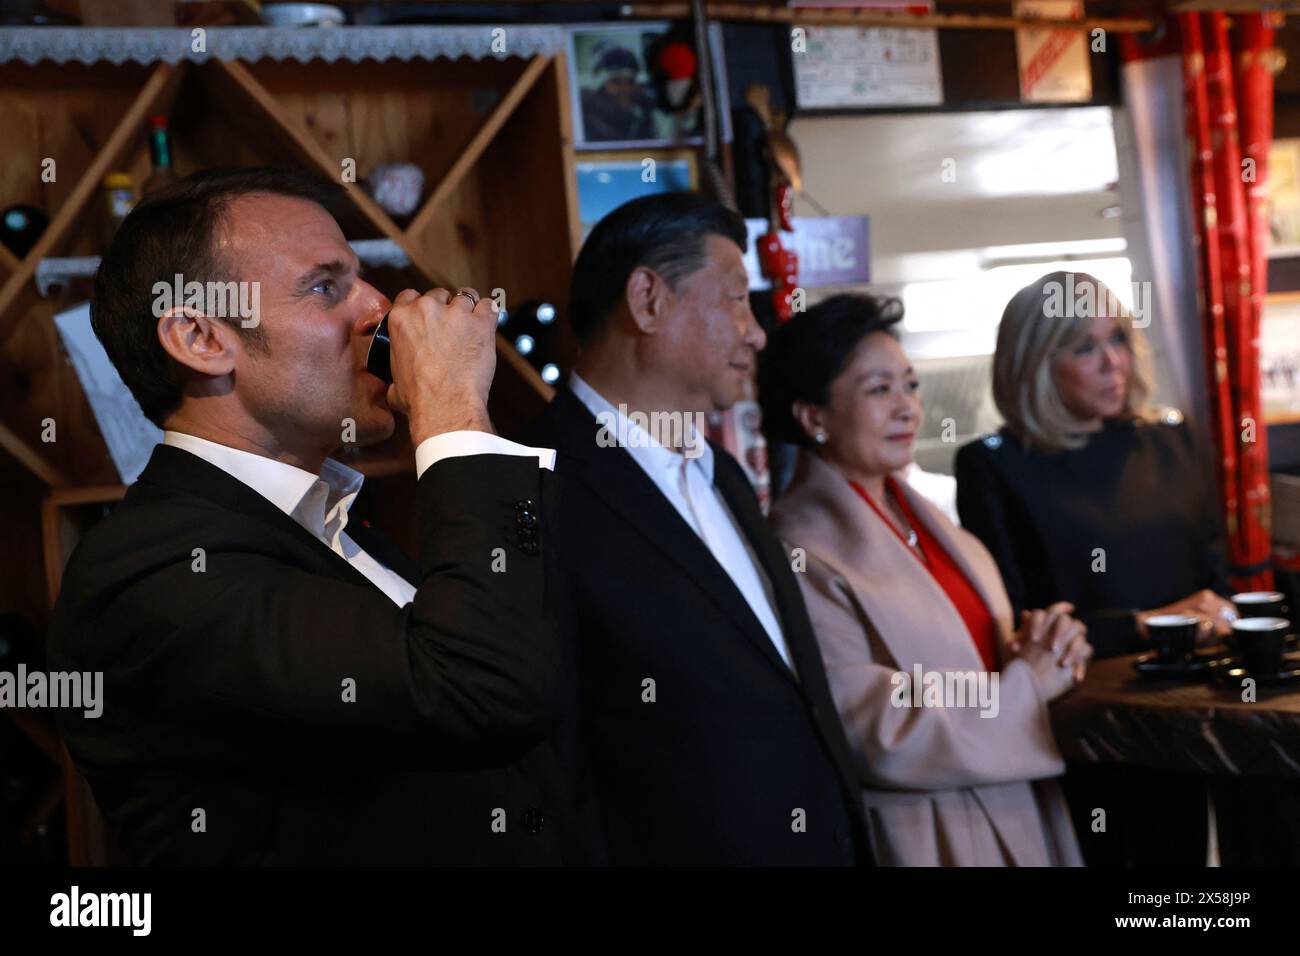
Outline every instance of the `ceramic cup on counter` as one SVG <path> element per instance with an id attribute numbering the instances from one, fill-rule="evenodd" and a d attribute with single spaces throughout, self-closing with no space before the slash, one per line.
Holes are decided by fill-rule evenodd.
<path id="1" fill-rule="evenodd" d="M 1156 649 L 1159 660 L 1166 662 L 1186 661 L 1190 658 L 1194 650 L 1202 619 L 1196 615 L 1176 613 L 1158 615 L 1148 618 L 1146 623 L 1151 642 Z"/>
<path id="2" fill-rule="evenodd" d="M 1246 670 L 1253 675 L 1268 676 L 1277 674 L 1281 670 L 1287 634 L 1291 625 L 1287 619 L 1278 617 L 1246 617 L 1234 622 L 1233 629 L 1234 640 L 1240 653 Z"/>
<path id="3" fill-rule="evenodd" d="M 1285 594 L 1277 591 L 1255 591 L 1235 594 L 1230 598 L 1240 618 L 1271 617 L 1288 617 Z"/>

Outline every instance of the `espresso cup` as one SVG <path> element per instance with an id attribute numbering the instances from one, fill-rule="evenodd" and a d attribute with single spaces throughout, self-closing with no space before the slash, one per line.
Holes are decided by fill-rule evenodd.
<path id="1" fill-rule="evenodd" d="M 1193 654 L 1202 619 L 1194 615 L 1175 613 L 1158 615 L 1148 618 L 1146 622 L 1151 641 L 1155 647 L 1160 660 L 1168 662 L 1185 661 Z"/>
<path id="2" fill-rule="evenodd" d="M 375 328 L 367 354 L 367 370 L 387 384 L 392 384 L 390 341 L 388 330 L 388 317 L 386 313 L 382 320 Z"/>
<path id="3" fill-rule="evenodd" d="M 1233 624 L 1233 635 L 1247 671 L 1252 674 L 1269 675 L 1278 673 L 1281 669 L 1286 636 L 1291 624 L 1287 619 L 1277 617 L 1251 617 L 1240 619 Z"/>
<path id="4" fill-rule="evenodd" d="M 1256 591 L 1239 593 L 1232 596 L 1232 601 L 1240 618 L 1271 617 L 1287 617 L 1286 598 L 1282 592 L 1274 591 Z"/>

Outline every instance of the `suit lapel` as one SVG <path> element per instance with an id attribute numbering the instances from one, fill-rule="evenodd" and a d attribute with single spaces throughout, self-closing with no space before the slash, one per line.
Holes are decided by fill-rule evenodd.
<path id="1" fill-rule="evenodd" d="M 716 457 L 728 453 L 715 446 L 715 483 L 729 508 L 771 585 L 776 605 L 775 609 L 798 674 L 802 678 L 821 670 L 822 666 L 798 587 L 791 574 L 783 549 L 770 531 L 744 474 L 730 467 Z"/>
<path id="2" fill-rule="evenodd" d="M 788 679 L 795 678 L 737 587 L 703 542 L 623 447 L 598 447 L 596 439 L 600 427 L 589 411 L 568 389 L 559 390 L 554 400 L 561 451 L 573 461 L 576 477 L 671 562 L 742 631 L 760 653 Z M 742 527 L 744 523 L 734 505 L 734 492 L 723 491 L 724 497 Z M 761 559 L 762 552 L 747 529 L 751 544 Z M 720 471 L 715 467 L 715 482 Z"/>
<path id="3" fill-rule="evenodd" d="M 313 557 L 318 570 L 335 578 L 379 590 L 366 576 L 264 497 L 250 487 L 209 462 L 182 449 L 160 443 L 155 448 L 148 464 L 139 477 L 138 482 L 162 488 L 172 492 L 199 496 L 224 509 L 240 513 L 260 521 L 269 527 L 294 539 L 302 549 Z"/>
<path id="4" fill-rule="evenodd" d="M 759 559 L 772 585 L 786 642 L 798 673 L 798 679 L 809 716 L 829 751 L 837 770 L 848 803 L 855 808 L 855 826 L 860 825 L 858 785 L 854 761 L 829 685 L 824 662 L 801 592 L 783 545 L 769 527 L 741 469 L 720 461 L 715 467 L 715 481 Z M 860 838 L 862 845 L 870 845 L 863 829 Z"/>

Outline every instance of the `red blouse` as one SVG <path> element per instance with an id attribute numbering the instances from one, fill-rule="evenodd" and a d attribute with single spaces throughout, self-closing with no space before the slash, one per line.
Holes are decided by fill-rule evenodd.
<path id="1" fill-rule="evenodd" d="M 996 627 L 988 608 L 960 567 L 938 541 L 915 516 L 892 476 L 886 478 L 886 493 L 891 495 L 917 536 L 917 548 L 912 548 L 900 532 L 859 484 L 850 482 L 856 491 L 927 569 L 954 605 L 961 617 L 987 670 L 999 670 Z"/>

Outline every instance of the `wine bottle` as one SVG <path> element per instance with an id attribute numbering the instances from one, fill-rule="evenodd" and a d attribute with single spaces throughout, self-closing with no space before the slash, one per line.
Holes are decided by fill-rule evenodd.
<path id="1" fill-rule="evenodd" d="M 106 251 L 116 231 L 136 203 L 132 181 L 129 174 L 118 172 L 106 175 L 103 181 L 103 186 L 105 201 L 105 214 L 101 238 L 102 247 Z"/>
<path id="2" fill-rule="evenodd" d="M 149 118 L 150 130 L 149 144 L 153 169 L 142 188 L 142 195 L 147 197 L 163 189 L 175 180 L 167 116 L 155 115 Z"/>
<path id="3" fill-rule="evenodd" d="M 535 300 L 531 300 L 508 313 L 504 311 L 499 315 L 498 326 L 501 332 L 511 343 L 517 352 L 532 364 L 546 384 L 555 384 L 561 376 L 561 370 L 554 356 L 555 323 L 557 316 L 557 309 L 549 303 Z"/>
<path id="4" fill-rule="evenodd" d="M 24 204 L 17 204 L 7 207 L 0 215 L 0 243 L 7 247 L 17 258 L 22 259 L 35 244 L 48 224 L 48 219 L 38 208 Z"/>

